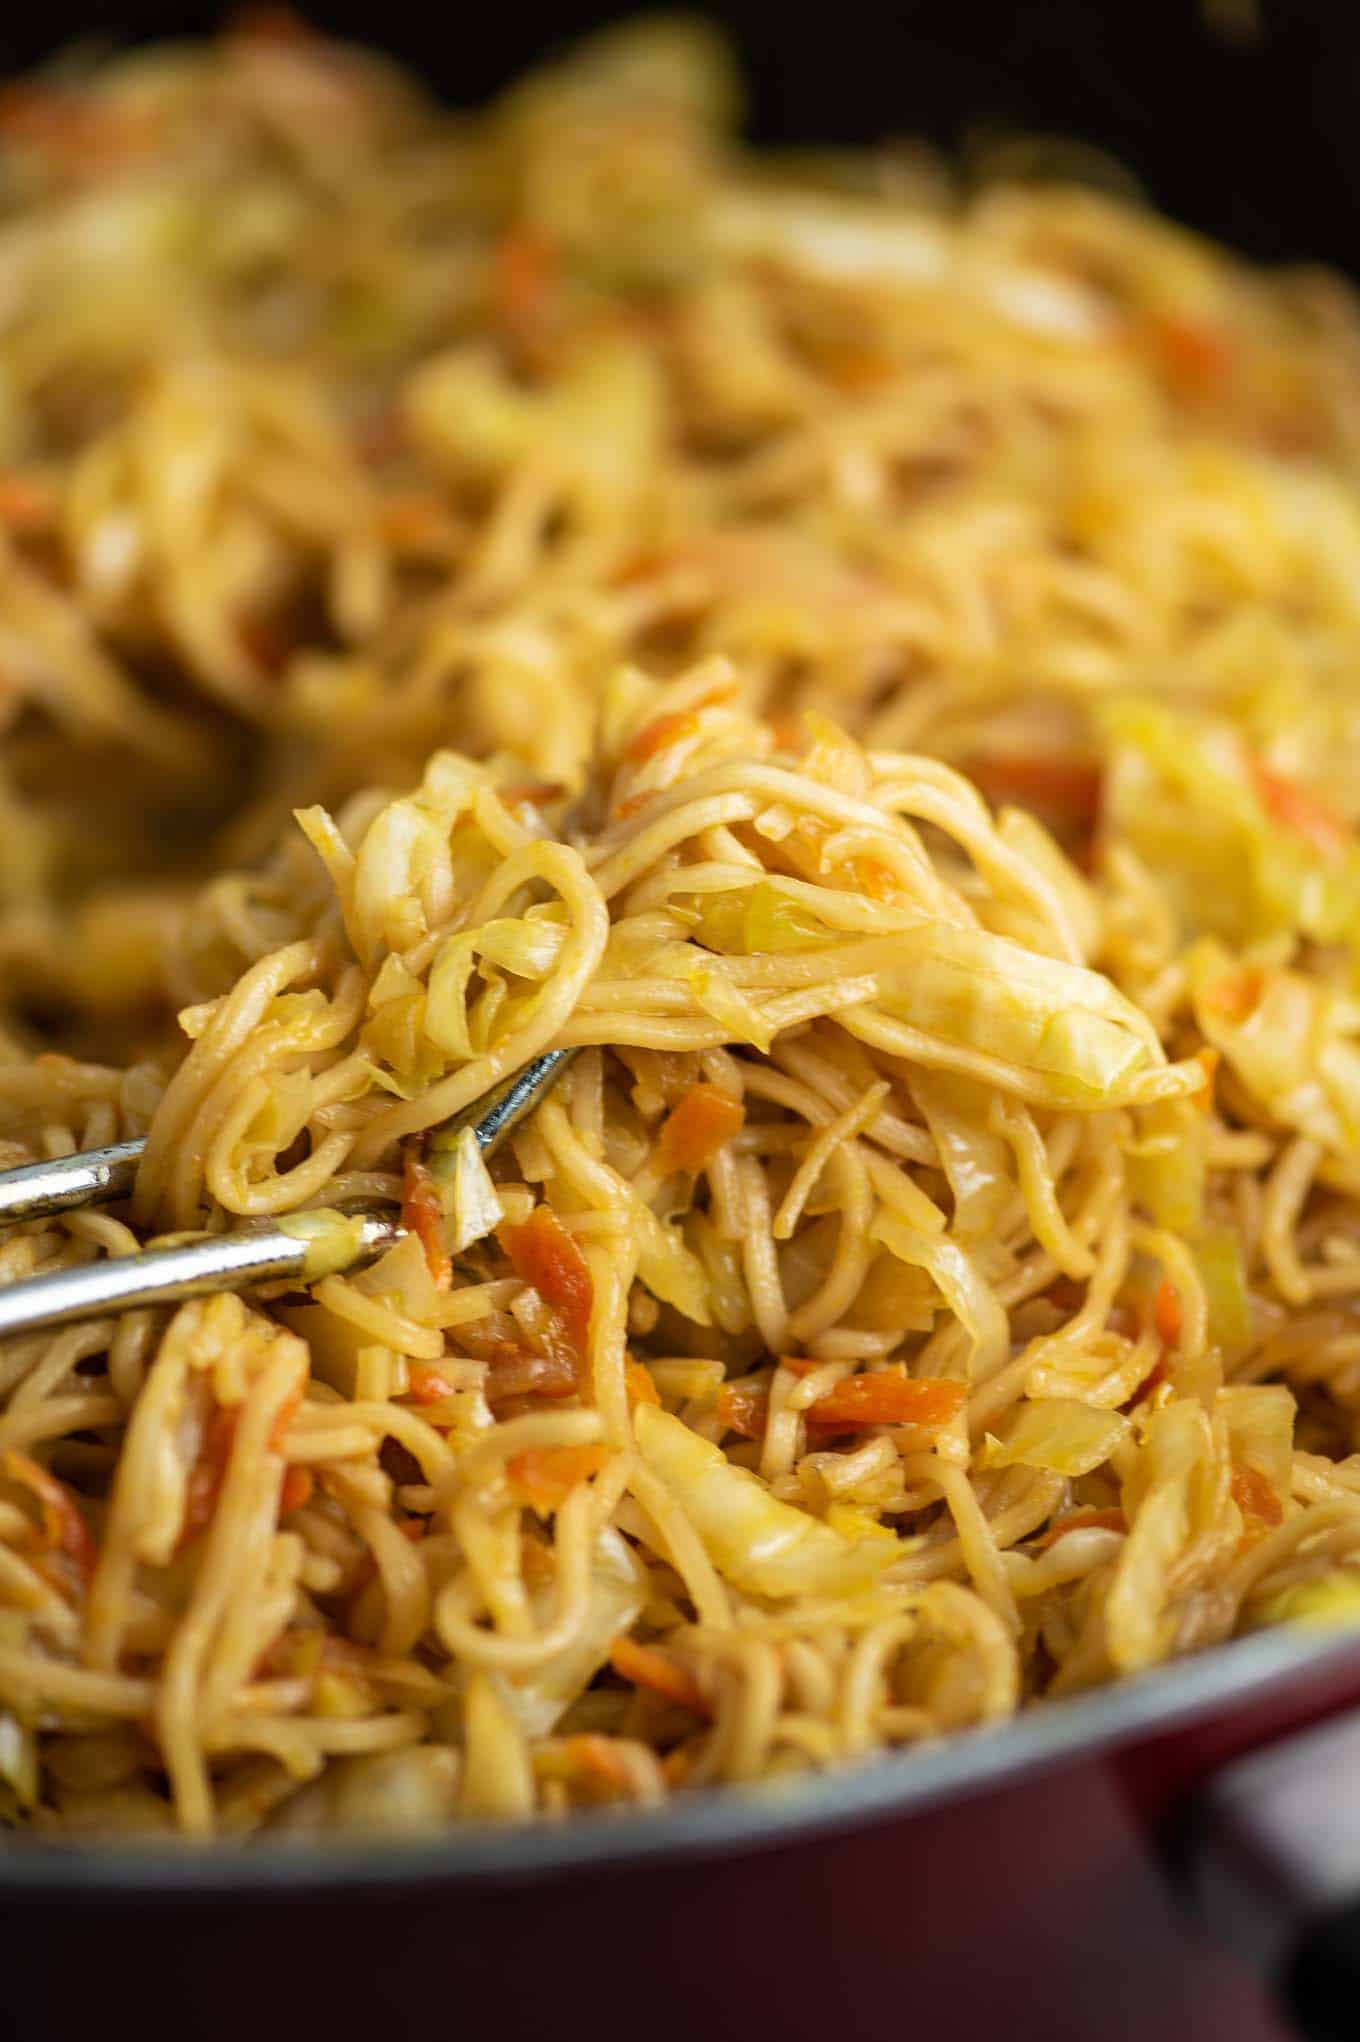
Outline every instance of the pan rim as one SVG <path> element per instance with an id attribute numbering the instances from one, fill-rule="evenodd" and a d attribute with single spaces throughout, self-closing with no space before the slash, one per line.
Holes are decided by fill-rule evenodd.
<path id="1" fill-rule="evenodd" d="M 876 1757 L 840 1770 L 771 1783 L 723 1787 L 658 1809 L 578 1815 L 561 1825 L 467 1826 L 421 1840 L 264 1838 L 206 1846 L 173 1840 L 110 1844 L 56 1842 L 16 1836 L 0 1848 L 0 1899 L 7 1905 L 77 1899 L 86 1904 L 279 1901 L 410 1893 L 415 1889 L 516 1886 L 575 1873 L 606 1874 L 656 1863 L 696 1863 L 714 1856 L 756 1852 L 854 1827 L 869 1827 L 1008 1785 L 1063 1764 L 1126 1747 L 1282 1687 L 1304 1671 L 1324 1677 L 1351 1664 L 1360 1674 L 1360 1641 L 1352 1634 L 1337 1641 L 1286 1629 L 1238 1641 L 1090 1694 L 1045 1704 L 1002 1725 L 961 1733 L 925 1750 Z"/>

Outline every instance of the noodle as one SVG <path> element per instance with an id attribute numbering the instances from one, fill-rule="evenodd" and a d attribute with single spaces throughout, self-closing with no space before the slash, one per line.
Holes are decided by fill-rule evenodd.
<path id="1" fill-rule="evenodd" d="M 7 706 L 0 774 L 0 1167 L 145 1135 L 132 1201 L 14 1227 L 0 1243 L 0 1282 L 303 1210 L 321 1252 L 352 1203 L 401 1207 L 405 1237 L 364 1270 L 11 1340 L 0 1353 L 0 1815 L 44 1834 L 419 1831 L 626 1803 L 840 1764 L 977 1726 L 1277 1621 L 1360 1607 L 1360 319 L 1334 279 L 1258 273 L 1122 198 L 1014 182 L 963 194 L 847 157 L 837 177 L 749 159 L 730 135 L 726 57 L 692 24 L 626 26 L 524 82 L 476 121 L 449 119 L 386 62 L 270 21 L 204 46 L 154 49 L 21 82 L 0 103 L 0 656 Z M 442 1125 L 534 1056 L 567 1045 L 583 1053 L 491 1163 Z"/>

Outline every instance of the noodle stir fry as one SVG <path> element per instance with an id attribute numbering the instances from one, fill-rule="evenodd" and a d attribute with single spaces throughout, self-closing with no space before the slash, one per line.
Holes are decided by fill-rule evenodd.
<path id="1" fill-rule="evenodd" d="M 17 83 L 0 96 L 1 1166 L 145 1134 L 133 1201 L 14 1228 L 0 1242 L 3 1281 L 281 1215 L 309 1241 L 308 1284 L 125 1314 L 0 1347 L 0 1805 L 45 1835 L 411 1830 L 625 1803 L 845 1762 L 999 1719 L 1275 1621 L 1360 1606 L 1360 320 L 1333 279 L 1259 275 L 1127 201 L 1017 177 L 962 190 L 922 153 L 762 162 L 738 149 L 726 59 L 698 27 L 641 23 L 543 70 L 475 121 L 441 113 L 389 66 L 270 16 L 223 38 Z M 444 1123 L 534 1056 L 567 1045 L 582 1053 L 490 1165 Z M 399 1207 L 407 1233 L 370 1268 L 343 1274 L 355 1207 Z"/>

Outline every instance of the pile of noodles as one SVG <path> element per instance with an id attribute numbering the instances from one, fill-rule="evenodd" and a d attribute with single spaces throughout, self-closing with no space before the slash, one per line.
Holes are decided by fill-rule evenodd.
<path id="1" fill-rule="evenodd" d="M 218 43 L 57 70 L 0 92 L 0 1166 L 146 1133 L 135 1198 L 5 1233 L 0 1280 L 280 1215 L 311 1244 L 307 1285 L 129 1314 L 0 1347 L 0 1810 L 48 1834 L 414 1829 L 620 1803 L 835 1764 L 1007 1716 L 1276 1620 L 1360 1609 L 1360 320 L 1334 280 L 1258 275 L 1123 199 L 1053 182 L 1033 149 L 958 185 L 919 151 L 762 163 L 738 150 L 723 53 L 683 23 L 630 27 L 530 79 L 476 121 L 442 114 L 391 68 L 270 16 Z M 488 1165 L 443 1123 L 551 1046 L 579 1050 L 558 1089 Z M 408 1233 L 376 1263 L 344 1274 L 355 1206 L 400 1207 Z"/>

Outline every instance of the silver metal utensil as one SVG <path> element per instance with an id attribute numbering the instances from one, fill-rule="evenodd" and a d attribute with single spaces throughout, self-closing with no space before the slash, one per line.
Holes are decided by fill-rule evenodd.
<path id="1" fill-rule="evenodd" d="M 252 1227 L 52 1272 L 0 1287 L 0 1339 L 81 1321 L 137 1307 L 169 1303 L 218 1291 L 241 1290 L 280 1279 L 305 1277 L 315 1242 L 283 1225 Z M 28 1220 L 122 1197 L 130 1191 L 145 1143 L 133 1141 L 0 1173 L 0 1223 Z M 577 1052 L 567 1049 L 546 1053 L 438 1129 L 440 1143 L 471 1127 L 482 1155 L 490 1155 L 554 1085 Z M 328 1259 L 328 1268 L 354 1268 L 373 1260 L 406 1232 L 395 1215 L 368 1211 L 350 1216 L 357 1221 L 342 1260 Z"/>

